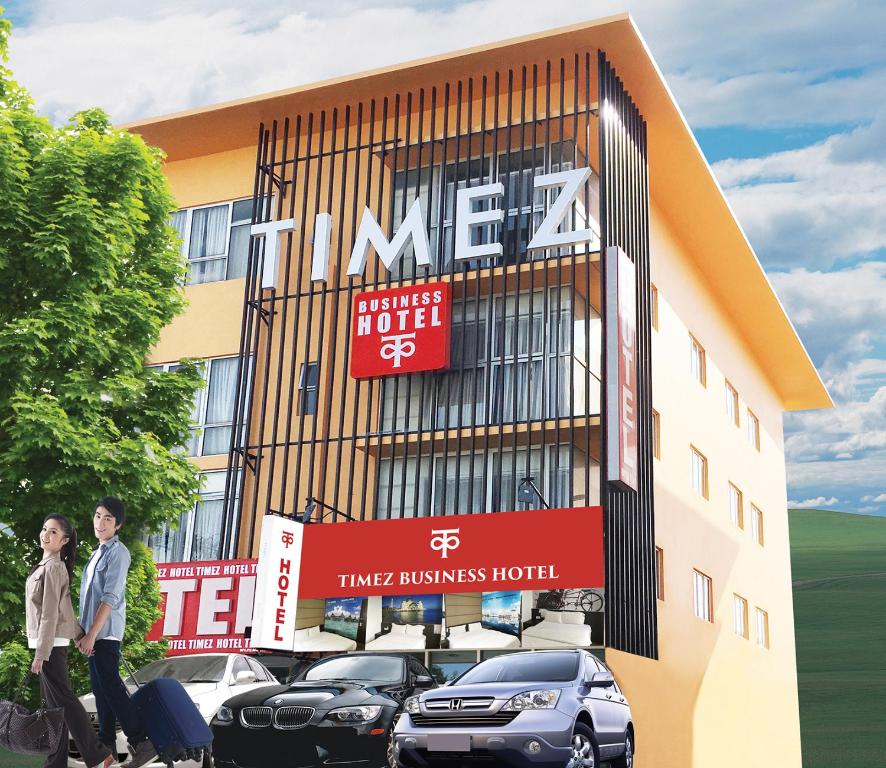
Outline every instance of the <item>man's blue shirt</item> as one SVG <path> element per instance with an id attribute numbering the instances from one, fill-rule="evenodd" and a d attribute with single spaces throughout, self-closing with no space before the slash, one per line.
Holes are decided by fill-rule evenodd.
<path id="1" fill-rule="evenodd" d="M 83 571 L 80 593 L 80 623 L 88 633 L 101 603 L 107 603 L 112 609 L 109 618 L 96 636 L 97 641 L 111 636 L 122 641 L 126 618 L 125 586 L 131 559 L 128 549 L 116 535 L 107 542 L 103 543 L 95 550 Z M 87 586 L 86 581 L 93 560 L 95 561 L 93 577 Z"/>

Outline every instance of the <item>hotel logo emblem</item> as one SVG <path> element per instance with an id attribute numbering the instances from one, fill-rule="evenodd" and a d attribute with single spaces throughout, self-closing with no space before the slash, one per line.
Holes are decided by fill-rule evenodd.
<path id="1" fill-rule="evenodd" d="M 432 534 L 430 546 L 432 550 L 441 552 L 441 558 L 448 559 L 448 551 L 456 549 L 460 546 L 459 528 L 452 529 L 432 529 Z"/>
<path id="2" fill-rule="evenodd" d="M 408 358 L 414 356 L 416 349 L 416 345 L 414 341 L 416 332 L 403 334 L 386 336 L 381 337 L 382 344 L 380 352 L 381 359 L 388 360 L 393 359 L 393 368 L 401 368 L 401 358 Z"/>

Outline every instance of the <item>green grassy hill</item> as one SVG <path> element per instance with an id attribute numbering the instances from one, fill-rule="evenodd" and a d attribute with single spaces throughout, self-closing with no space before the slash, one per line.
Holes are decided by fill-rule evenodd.
<path id="1" fill-rule="evenodd" d="M 886 745 L 886 518 L 816 510 L 790 510 L 789 515 L 791 541 L 799 691 L 804 768 L 865 768 L 884 764 L 883 750 Z"/>

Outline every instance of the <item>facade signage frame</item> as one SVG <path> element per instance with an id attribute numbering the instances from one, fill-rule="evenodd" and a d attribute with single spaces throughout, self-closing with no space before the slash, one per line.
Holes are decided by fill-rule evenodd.
<path id="1" fill-rule="evenodd" d="M 636 268 L 623 249 L 611 245 L 605 251 L 606 297 L 606 370 L 609 374 L 606 383 L 606 480 L 621 490 L 638 491 L 638 434 L 637 312 Z"/>

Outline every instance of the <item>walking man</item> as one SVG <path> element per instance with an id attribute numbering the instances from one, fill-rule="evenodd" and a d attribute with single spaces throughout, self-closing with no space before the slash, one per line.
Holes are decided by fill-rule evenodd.
<path id="1" fill-rule="evenodd" d="M 95 698 L 100 740 L 115 750 L 115 725 L 118 720 L 127 737 L 132 758 L 125 768 L 140 768 L 153 760 L 157 753 L 146 733 L 144 724 L 119 674 L 120 654 L 125 625 L 125 587 L 131 560 L 129 551 L 119 539 L 118 533 L 125 520 L 124 506 L 118 498 L 104 497 L 97 503 L 93 521 L 95 535 L 99 544 L 83 570 L 80 593 L 80 623 L 87 632 L 78 643 L 78 649 L 87 656 L 92 688 Z"/>

